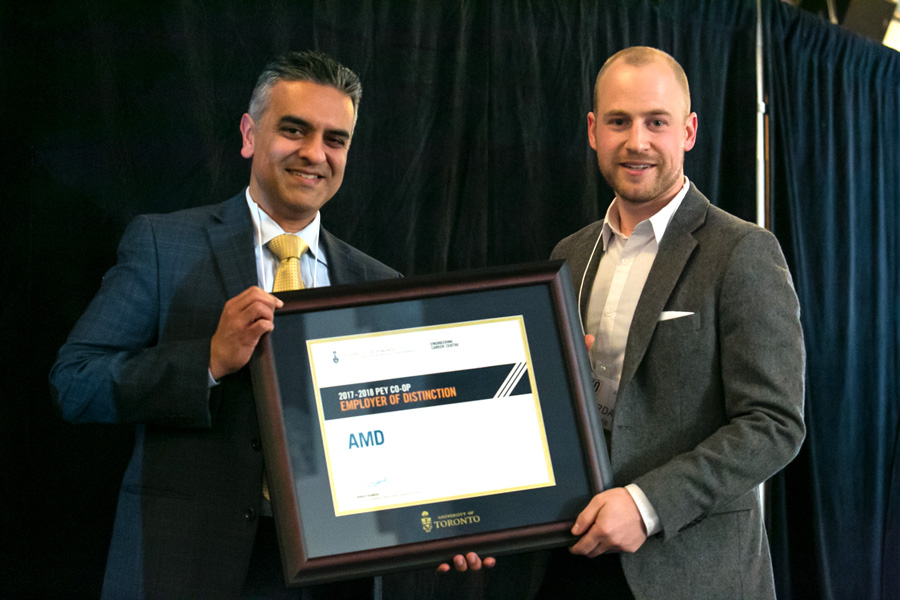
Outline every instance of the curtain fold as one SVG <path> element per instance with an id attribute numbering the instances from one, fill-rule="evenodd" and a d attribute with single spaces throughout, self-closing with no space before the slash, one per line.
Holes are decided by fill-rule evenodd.
<path id="1" fill-rule="evenodd" d="M 808 438 L 801 458 L 788 467 L 783 478 L 807 483 L 780 499 L 781 534 L 788 537 L 775 561 L 788 568 L 779 569 L 781 589 L 796 598 L 897 598 L 900 555 L 898 555 L 897 484 L 900 355 L 898 309 L 900 233 L 900 54 L 773 1 L 764 2 L 768 86 L 772 131 L 773 203 L 777 209 L 776 231 L 787 251 L 800 298 L 808 357 L 807 416 Z"/>

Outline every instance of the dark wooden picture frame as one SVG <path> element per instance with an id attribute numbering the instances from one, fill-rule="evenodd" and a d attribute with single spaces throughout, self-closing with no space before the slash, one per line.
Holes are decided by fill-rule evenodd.
<path id="1" fill-rule="evenodd" d="M 593 495 L 611 487 L 611 473 L 603 432 L 596 412 L 589 365 L 568 268 L 561 260 L 521 265 L 283 293 L 284 306 L 275 313 L 275 330 L 262 339 L 251 364 L 268 483 L 286 583 L 290 586 L 306 585 L 421 567 L 433 567 L 460 552 L 475 551 L 486 557 L 572 544 L 571 524 Z M 366 332 L 409 328 L 409 314 L 414 314 L 419 323 L 427 326 L 522 314 L 531 351 L 550 455 L 556 475 L 555 485 L 540 489 L 493 494 L 464 501 L 441 502 L 337 517 L 330 502 L 331 490 L 323 467 L 324 454 L 306 353 L 306 339 L 353 334 L 362 326 Z M 464 527 L 432 533 L 431 519 L 445 515 L 469 515 L 468 519 L 448 519 L 446 523 L 468 521 Z M 461 443 L 459 460 L 466 451 Z M 490 457 L 467 457 L 473 461 Z"/>

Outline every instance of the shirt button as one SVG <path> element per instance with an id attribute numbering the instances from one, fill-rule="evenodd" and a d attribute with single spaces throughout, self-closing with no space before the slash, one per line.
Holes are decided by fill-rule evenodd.
<path id="1" fill-rule="evenodd" d="M 243 516 L 244 516 L 245 520 L 249 521 L 253 521 L 256 517 L 256 512 L 254 508 L 251 507 L 246 509 Z"/>
<path id="2" fill-rule="evenodd" d="M 259 439 L 257 438 L 253 438 L 250 443 L 252 449 L 255 450 L 260 450 L 261 448 L 261 443 Z"/>

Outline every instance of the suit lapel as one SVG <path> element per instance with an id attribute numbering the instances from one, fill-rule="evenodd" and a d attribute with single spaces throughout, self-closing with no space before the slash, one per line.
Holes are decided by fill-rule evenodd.
<path id="1" fill-rule="evenodd" d="M 582 286 L 580 295 L 581 301 L 579 306 L 582 315 L 583 323 L 587 323 L 589 311 L 590 298 L 600 261 L 604 253 L 602 242 L 598 242 L 596 246 L 596 252 L 593 253 L 593 258 L 588 258 L 591 264 L 586 264 L 584 268 L 586 269 Z"/>
<path id="2" fill-rule="evenodd" d="M 586 236 L 592 243 L 576 246 L 577 253 L 569 258 L 570 273 L 579 303 L 579 309 L 582 316 L 582 322 L 586 323 L 588 319 L 588 310 L 593 286 L 600 260 L 604 252 L 600 235 L 604 223 L 602 219 L 593 226 Z"/>
<path id="3" fill-rule="evenodd" d="M 704 223 L 709 204 L 708 200 L 691 184 L 689 191 L 668 226 L 636 307 L 627 341 L 619 390 L 623 390 L 631 380 L 647 349 L 660 315 L 697 244 L 693 232 Z"/>
<path id="4" fill-rule="evenodd" d="M 252 221 L 243 192 L 222 204 L 212 216 L 212 221 L 207 230 L 215 264 L 226 291 L 227 298 L 232 298 L 251 286 L 258 284 L 255 256 L 253 250 L 254 245 Z"/>
<path id="5" fill-rule="evenodd" d="M 346 248 L 341 244 L 337 243 L 336 238 L 322 227 L 320 233 L 320 240 L 327 257 L 329 276 L 332 285 L 338 285 L 356 282 L 365 280 L 363 267 L 356 261 L 352 260 Z"/>

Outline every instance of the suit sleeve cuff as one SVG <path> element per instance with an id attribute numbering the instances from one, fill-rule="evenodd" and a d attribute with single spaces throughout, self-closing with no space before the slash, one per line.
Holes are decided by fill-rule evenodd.
<path id="1" fill-rule="evenodd" d="M 661 530 L 660 521 L 657 513 L 652 505 L 640 487 L 633 483 L 625 486 L 625 488 L 631 495 L 641 515 L 648 537 L 657 533 Z"/>

